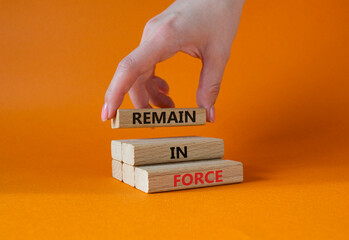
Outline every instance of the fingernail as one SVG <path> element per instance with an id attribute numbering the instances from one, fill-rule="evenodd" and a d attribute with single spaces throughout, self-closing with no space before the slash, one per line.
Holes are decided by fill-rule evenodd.
<path id="1" fill-rule="evenodd" d="M 214 123 L 215 119 L 215 109 L 213 105 L 210 109 L 209 117 L 209 121 L 212 123 Z"/>
<path id="2" fill-rule="evenodd" d="M 101 115 L 101 119 L 104 123 L 108 118 L 108 112 L 107 103 L 105 102 L 102 109 Z"/>

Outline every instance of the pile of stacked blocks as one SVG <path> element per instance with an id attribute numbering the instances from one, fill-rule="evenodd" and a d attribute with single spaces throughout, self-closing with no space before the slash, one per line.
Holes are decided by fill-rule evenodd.
<path id="1" fill-rule="evenodd" d="M 147 193 L 151 193 L 203 187 L 243 182 L 243 170 L 242 163 L 230 160 L 223 160 L 224 152 L 224 140 L 216 138 L 195 136 L 179 137 L 138 139 L 116 140 L 111 141 L 112 163 L 112 171 L 113 177 L 129 185 Z M 112 119 L 112 128 L 129 128 L 177 126 L 187 126 L 204 125 L 206 122 L 206 112 L 204 108 L 169 108 L 165 109 L 119 109 L 116 118 Z"/>

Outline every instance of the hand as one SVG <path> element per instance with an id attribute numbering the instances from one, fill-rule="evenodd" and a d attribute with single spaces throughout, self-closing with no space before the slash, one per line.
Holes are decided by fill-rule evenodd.
<path id="1" fill-rule="evenodd" d="M 171 57 L 180 51 L 202 60 L 202 67 L 197 94 L 197 103 L 199 107 L 205 107 L 207 114 L 207 121 L 214 122 L 215 116 L 214 105 L 218 95 L 225 67 L 230 56 L 231 46 L 236 34 L 244 1 L 240 0 L 178 0 L 163 12 L 149 21 L 145 26 L 140 45 L 120 62 L 105 95 L 105 103 L 103 107 L 101 117 L 103 121 L 114 117 L 123 100 L 124 96 L 128 91 L 135 108 L 151 108 L 150 103 L 158 107 L 174 107 L 174 103 L 168 95 L 169 87 L 167 82 L 154 74 L 156 64 Z"/>

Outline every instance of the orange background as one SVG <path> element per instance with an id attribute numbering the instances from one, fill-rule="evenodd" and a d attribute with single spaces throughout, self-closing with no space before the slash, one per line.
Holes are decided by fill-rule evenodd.
<path id="1" fill-rule="evenodd" d="M 178 239 L 182 237 L 228 239 L 344 239 L 349 237 L 349 129 L 348 2 L 344 0 L 328 1 L 321 0 L 301 1 L 246 1 L 239 28 L 216 107 L 216 123 L 200 127 L 111 130 L 109 122 L 103 124 L 99 119 L 105 92 L 119 61 L 138 45 L 145 23 L 172 3 L 168 0 L 134 1 L 111 1 L 0 1 L 0 141 L 1 151 L 0 174 L 0 239 L 75 239 L 169 238 Z M 175 136 L 179 135 L 197 135 L 217 137 L 225 139 L 226 153 L 225 158 L 243 161 L 245 168 L 245 182 L 240 184 L 148 195 L 115 180 L 111 176 L 110 140 L 115 139 Z M 157 67 L 157 74 L 170 82 L 170 93 L 178 107 L 196 107 L 195 94 L 201 65 L 199 60 L 179 54 Z M 131 108 L 132 104 L 127 96 L 122 108 Z"/>

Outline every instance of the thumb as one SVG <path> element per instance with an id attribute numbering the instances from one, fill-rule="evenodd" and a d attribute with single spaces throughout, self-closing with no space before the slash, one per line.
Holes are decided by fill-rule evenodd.
<path id="1" fill-rule="evenodd" d="M 203 66 L 201 72 L 199 84 L 196 97 L 198 106 L 206 109 L 206 118 L 208 122 L 214 122 L 215 118 L 215 112 L 214 105 L 218 96 L 223 75 L 224 71 L 227 61 L 223 58 L 212 57 L 208 57 L 203 59 Z"/>

